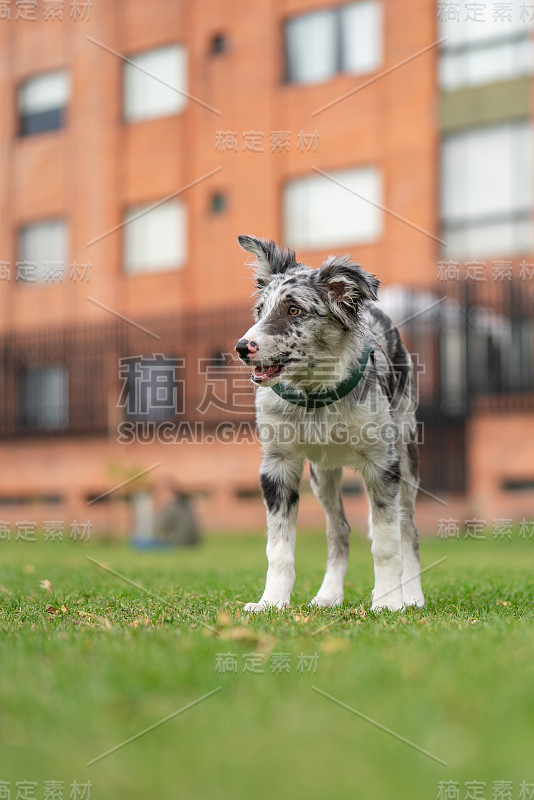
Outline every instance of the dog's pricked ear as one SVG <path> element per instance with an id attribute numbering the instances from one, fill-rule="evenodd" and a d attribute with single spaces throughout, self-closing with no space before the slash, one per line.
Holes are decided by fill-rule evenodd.
<path id="1" fill-rule="evenodd" d="M 291 249 L 280 250 L 273 240 L 268 241 L 260 238 L 244 235 L 240 235 L 238 238 L 239 243 L 243 249 L 255 255 L 257 260 L 254 265 L 255 271 L 255 281 L 258 288 L 263 289 L 275 274 L 280 274 L 297 265 L 294 251 Z"/>
<path id="2" fill-rule="evenodd" d="M 359 305 L 366 300 L 377 300 L 377 293 L 379 282 L 374 275 L 367 272 L 358 265 L 351 262 L 348 256 L 341 257 L 331 256 L 322 265 L 317 272 L 317 278 L 318 286 L 323 289 L 332 312 L 345 326 L 350 328 L 354 324 L 357 314 Z"/>

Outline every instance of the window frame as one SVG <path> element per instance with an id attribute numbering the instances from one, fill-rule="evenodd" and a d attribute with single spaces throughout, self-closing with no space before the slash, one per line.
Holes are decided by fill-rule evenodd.
<path id="1" fill-rule="evenodd" d="M 189 81 L 189 50 L 186 42 L 178 40 L 171 40 L 146 47 L 140 50 L 136 50 L 127 54 L 127 59 L 123 65 L 121 74 L 120 117 L 123 125 L 128 126 L 145 123 L 157 120 L 176 117 L 186 112 L 190 102 L 188 89 Z M 183 99 L 183 104 L 178 108 L 171 111 L 166 111 L 148 115 L 131 117 L 127 114 L 126 93 L 126 74 L 129 69 L 140 72 L 147 77 L 151 77 L 160 84 L 162 82 L 143 69 L 139 68 L 135 63 L 135 58 L 163 50 L 171 50 L 173 49 L 183 53 L 183 61 L 185 81 L 185 88 L 174 92 Z M 169 90 L 172 85 L 168 84 Z"/>
<path id="2" fill-rule="evenodd" d="M 287 209 L 286 192 L 289 186 L 296 182 L 328 180 L 316 172 L 304 172 L 304 173 L 287 176 L 281 184 L 281 229 L 283 233 L 283 239 L 286 244 L 305 251 L 318 252 L 336 247 L 375 246 L 382 240 L 385 234 L 385 227 L 383 218 L 379 216 L 378 232 L 363 238 L 356 237 L 350 240 L 323 242 L 319 244 L 311 243 L 297 243 L 294 236 L 290 235 L 286 218 Z M 341 173 L 370 171 L 375 173 L 378 183 L 380 195 L 378 200 L 367 203 L 376 208 L 379 215 L 384 213 L 382 208 L 385 188 L 385 174 L 380 164 L 375 161 L 355 164 L 347 164 L 329 169 L 328 172 L 335 178 Z"/>
<path id="3" fill-rule="evenodd" d="M 51 434 L 50 435 L 67 433 L 70 427 L 71 419 L 70 396 L 71 384 L 68 364 L 63 362 L 55 361 L 42 363 L 29 363 L 21 365 L 18 375 L 19 413 L 19 423 L 22 429 L 28 433 Z M 42 410 L 50 407 L 41 405 L 37 408 L 30 408 L 31 404 L 27 399 L 34 394 L 30 391 L 31 387 L 28 382 L 28 377 L 31 372 L 39 372 L 43 374 L 54 369 L 61 370 L 64 384 L 64 396 L 60 408 L 65 413 L 65 418 L 57 424 L 46 424 L 43 420 Z M 29 412 L 37 410 L 36 416 L 41 419 L 32 419 Z M 58 406 L 56 402 L 53 407 Z"/>
<path id="4" fill-rule="evenodd" d="M 175 197 L 171 197 L 159 201 L 144 203 L 139 203 L 123 206 L 122 213 L 121 272 L 126 278 L 151 277 L 176 274 L 187 266 L 189 254 L 188 250 L 189 242 L 189 208 L 187 203 L 182 199 Z M 176 204 L 176 209 L 183 214 L 183 257 L 175 261 L 172 266 L 161 265 L 132 269 L 128 267 L 127 254 L 126 230 L 130 224 L 168 204 Z M 129 220 L 125 219 L 130 211 L 134 213 L 134 219 Z M 180 224 L 177 219 L 176 230 Z M 136 213 L 141 215 L 135 218 Z M 178 245 L 180 250 L 180 241 Z"/>
<path id="5" fill-rule="evenodd" d="M 288 15 L 281 20 L 283 59 L 282 77 L 281 82 L 287 86 L 313 87 L 321 85 L 342 76 L 370 75 L 377 71 L 384 60 L 384 5 L 382 0 L 349 0 L 333 6 L 325 5 Z M 326 12 L 335 16 L 335 22 L 336 70 L 325 79 L 318 81 L 305 81 L 295 80 L 290 77 L 289 62 L 289 49 L 287 35 L 287 28 L 288 24 L 298 19 L 308 17 L 321 12 Z M 381 48 L 378 62 L 372 69 L 359 72 L 350 71 L 344 68 L 345 58 L 344 38 L 342 34 L 342 12 L 347 6 L 358 5 L 369 1 L 379 8 L 380 24 L 379 28 Z"/>
<path id="6" fill-rule="evenodd" d="M 52 69 L 48 69 L 31 74 L 16 83 L 14 90 L 16 114 L 16 135 L 19 140 L 27 140 L 34 136 L 38 136 L 46 134 L 54 134 L 66 129 L 68 126 L 69 117 L 68 112 L 71 96 L 71 75 L 68 67 L 60 67 Z M 66 87 L 65 96 L 65 102 L 61 106 L 42 112 L 33 112 L 33 114 L 24 114 L 21 109 L 21 94 L 24 88 L 32 82 L 44 77 L 57 74 L 64 75 Z M 44 114 L 50 114 L 59 112 L 60 125 L 56 126 L 27 131 L 23 130 L 23 118 L 34 117 Z"/>
<path id="7" fill-rule="evenodd" d="M 471 18 L 463 21 L 465 28 L 465 35 L 458 40 L 444 41 L 440 44 L 438 63 L 438 89 L 442 92 L 455 92 L 469 90 L 503 81 L 518 80 L 531 76 L 534 72 L 534 44 L 532 40 L 534 29 L 534 20 L 519 20 L 519 25 L 513 24 L 510 19 L 511 30 L 507 26 L 507 22 L 502 21 L 485 36 L 469 38 L 470 24 L 479 26 L 483 21 L 476 21 Z M 457 66 L 455 71 L 457 75 L 463 71 L 468 76 L 460 82 L 454 81 L 452 86 L 448 85 L 445 76 L 446 71 L 445 60 L 452 57 L 464 57 L 468 59 L 469 55 L 488 51 L 486 55 L 491 56 L 491 52 L 496 48 L 524 44 L 530 47 L 530 65 L 524 70 L 514 71 L 507 75 L 505 70 L 502 75 L 490 76 L 482 80 L 472 80 L 469 73 L 472 68 L 467 60 Z M 439 24 L 440 35 L 445 38 L 449 36 L 447 21 L 459 25 L 463 24 L 458 20 L 449 21 L 442 20 Z"/>
<path id="8" fill-rule="evenodd" d="M 152 354 L 130 356 L 126 358 L 127 368 L 121 378 L 123 385 L 120 398 L 125 400 L 118 405 L 122 409 L 122 417 L 124 421 L 139 423 L 162 423 L 175 420 L 179 416 L 183 416 L 185 412 L 185 394 L 184 379 L 177 377 L 179 372 L 185 368 L 185 362 L 183 358 L 172 352 L 165 355 L 165 360 L 173 363 L 157 364 L 157 358 Z M 157 391 L 161 386 L 158 380 L 163 371 L 171 378 L 172 389 L 175 402 L 172 407 L 168 404 L 158 405 Z M 144 413 L 140 408 L 143 404 L 143 397 L 151 401 Z M 149 377 L 137 374 L 139 365 L 142 370 L 149 370 Z M 150 373 L 150 366 L 158 366 L 162 372 Z M 139 394 L 144 388 L 147 394 Z M 129 405 L 133 401 L 133 411 Z"/>
<path id="9" fill-rule="evenodd" d="M 15 232 L 15 241 L 16 265 L 23 263 L 27 259 L 19 257 L 22 255 L 22 240 L 24 232 L 34 227 L 42 226 L 52 223 L 60 223 L 65 233 L 65 260 L 63 264 L 63 273 L 61 281 L 47 281 L 37 273 L 35 281 L 31 281 L 19 279 L 14 280 L 15 285 L 24 286 L 34 286 L 41 289 L 50 286 L 56 286 L 64 283 L 70 264 L 71 242 L 71 230 L 70 221 L 68 217 L 64 215 L 57 215 L 53 216 L 48 216 L 30 220 L 21 221 L 16 225 Z"/>
<path id="10" fill-rule="evenodd" d="M 443 203 L 445 188 L 445 181 L 444 148 L 446 140 L 460 137 L 493 129 L 510 130 L 519 129 L 526 126 L 530 131 L 530 139 L 534 133 L 534 129 L 530 117 L 499 122 L 470 126 L 441 136 L 440 143 L 439 168 L 439 183 L 440 187 L 439 208 L 439 224 L 440 236 L 445 240 L 452 234 L 463 231 L 469 232 L 472 228 L 510 223 L 530 222 L 532 227 L 531 236 L 534 240 L 534 224 L 533 220 L 534 202 L 534 190 L 531 195 L 530 207 L 513 208 L 508 211 L 497 211 L 493 213 L 480 213 L 469 215 L 465 213 L 458 214 L 458 219 L 446 218 L 443 212 Z M 518 178 L 521 174 L 520 166 L 524 160 L 524 155 L 511 141 L 511 146 L 513 157 L 513 186 L 516 186 Z M 495 253 L 502 255 L 516 256 L 527 252 L 531 249 L 527 244 L 518 249 L 508 250 L 505 245 Z M 475 253 L 468 252 L 469 246 L 465 248 L 465 255 L 453 255 L 455 257 L 471 259 L 477 257 Z M 531 168 L 534 168 L 534 144 L 531 144 Z M 480 257 L 484 256 L 481 251 Z"/>

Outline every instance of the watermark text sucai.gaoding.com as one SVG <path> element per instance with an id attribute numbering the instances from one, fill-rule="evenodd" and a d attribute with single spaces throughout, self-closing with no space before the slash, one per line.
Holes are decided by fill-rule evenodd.
<path id="1" fill-rule="evenodd" d="M 357 430 L 345 422 L 328 423 L 324 421 L 299 423 L 285 422 L 258 425 L 253 421 L 244 420 L 238 421 L 225 420 L 213 426 L 202 421 L 143 421 L 125 420 L 118 425 L 116 442 L 125 445 L 136 443 L 143 444 L 203 444 L 270 443 L 332 446 L 337 445 L 353 446 L 374 445 L 381 443 L 392 444 L 400 440 L 407 443 L 415 441 L 420 445 L 424 440 L 424 430 L 423 423 L 418 423 L 415 430 L 408 424 L 399 426 L 391 421 L 381 424 L 370 421 Z"/>

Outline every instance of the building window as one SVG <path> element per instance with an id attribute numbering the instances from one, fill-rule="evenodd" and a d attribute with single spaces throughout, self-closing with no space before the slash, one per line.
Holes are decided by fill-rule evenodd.
<path id="1" fill-rule="evenodd" d="M 128 210 L 124 219 L 124 268 L 130 274 L 147 272 L 168 271 L 181 267 L 186 259 L 186 210 L 184 204 L 175 199 L 158 206 L 137 206 Z"/>
<path id="2" fill-rule="evenodd" d="M 336 183 L 318 174 L 290 181 L 284 190 L 284 220 L 285 238 L 292 246 L 311 249 L 376 241 L 382 233 L 382 213 L 377 206 L 381 204 L 381 176 L 378 168 L 370 167 L 341 170 L 330 173 Z"/>
<path id="3" fill-rule="evenodd" d="M 16 280 L 20 283 L 62 283 L 68 258 L 67 253 L 67 239 L 68 231 L 66 222 L 61 219 L 52 219 L 23 226 L 19 231 L 18 246 L 17 273 Z"/>
<path id="4" fill-rule="evenodd" d="M 510 255 L 531 251 L 533 244 L 531 216 L 533 203 L 532 180 L 532 129 L 528 122 L 510 123 L 470 129 L 443 137 L 442 141 L 441 164 L 441 195 L 442 237 L 447 243 L 446 254 L 451 257 L 461 256 Z"/>
<path id="5" fill-rule="evenodd" d="M 65 125 L 65 110 L 69 96 L 69 78 L 67 73 L 63 71 L 55 71 L 42 74 L 26 80 L 18 89 L 19 134 L 23 136 L 59 129 Z"/>
<path id="6" fill-rule="evenodd" d="M 147 51 L 131 56 L 124 66 L 124 118 L 130 122 L 178 113 L 185 107 L 187 100 L 187 61 L 185 48 L 180 45 L 172 45 Z"/>
<path id="7" fill-rule="evenodd" d="M 69 421 L 68 392 L 68 372 L 66 366 L 55 364 L 49 365 L 29 366 L 23 369 L 21 376 L 21 405 L 22 423 L 24 427 L 46 431 L 59 431 L 67 428 Z"/>
<path id="8" fill-rule="evenodd" d="M 458 20 L 454 17 L 441 21 L 441 35 L 447 39 L 443 45 L 440 63 L 440 81 L 442 88 L 448 91 L 527 75 L 532 72 L 533 54 L 532 42 L 530 37 L 532 26 L 524 0 L 511 0 L 500 5 L 508 7 L 504 17 L 491 13 L 489 7 L 479 3 L 478 19 L 474 18 L 477 12 L 473 8 L 470 19 L 465 19 L 463 14 Z"/>
<path id="9" fill-rule="evenodd" d="M 336 8 L 319 10 L 290 19 L 285 26 L 287 61 L 287 77 L 289 81 L 306 84 L 326 81 L 339 72 L 358 74 L 374 71 L 382 61 L 382 39 L 381 4 L 372 0 L 362 0 Z"/>
<path id="10" fill-rule="evenodd" d="M 125 408 L 125 418 L 132 420 L 161 421 L 174 418 L 178 413 L 183 413 L 184 405 L 184 380 L 177 378 L 184 366 L 184 359 L 160 354 L 149 356 L 129 356 L 120 359 L 119 374 L 123 385 L 117 406 Z"/>

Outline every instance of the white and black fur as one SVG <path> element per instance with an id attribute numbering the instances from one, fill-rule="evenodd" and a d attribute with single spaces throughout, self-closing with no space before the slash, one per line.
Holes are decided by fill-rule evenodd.
<path id="1" fill-rule="evenodd" d="M 344 513 L 341 495 L 342 466 L 350 466 L 362 474 L 370 504 L 369 527 L 374 563 L 373 610 L 386 608 L 395 611 L 406 605 L 423 606 L 417 530 L 414 523 L 414 505 L 418 482 L 414 387 L 411 359 L 391 321 L 375 303 L 379 281 L 347 257 L 331 256 L 316 270 L 297 262 L 293 249 L 281 251 L 274 242 L 240 235 L 239 244 L 254 255 L 255 282 L 258 289 L 254 324 L 237 343 L 236 349 L 242 361 L 253 368 L 252 379 L 257 385 L 256 400 L 257 422 L 263 449 L 260 481 L 267 512 L 267 548 L 268 568 L 265 589 L 260 601 L 246 604 L 245 611 L 258 611 L 268 606 L 282 607 L 288 605 L 295 578 L 294 555 L 301 475 L 305 458 L 311 462 L 311 486 L 325 512 L 328 554 L 325 578 L 311 603 L 323 607 L 341 605 L 344 595 L 343 585 L 348 561 L 350 528 Z M 348 394 L 327 407 L 310 409 L 290 403 L 270 389 L 280 381 L 303 394 L 334 388 L 350 375 L 366 343 L 372 344 L 373 354 L 358 385 Z"/>

